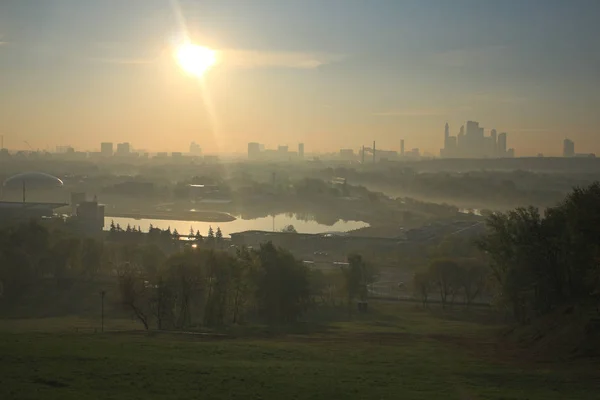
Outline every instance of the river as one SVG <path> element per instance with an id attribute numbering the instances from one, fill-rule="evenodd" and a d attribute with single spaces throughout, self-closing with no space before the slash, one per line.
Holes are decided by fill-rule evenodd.
<path id="1" fill-rule="evenodd" d="M 172 228 L 171 230 L 177 229 L 178 233 L 183 234 L 188 234 L 191 227 L 194 231 L 199 230 L 202 235 L 206 236 L 210 226 L 215 230 L 219 227 L 225 237 L 233 233 L 251 230 L 272 231 L 280 231 L 289 225 L 293 225 L 297 232 L 302 233 L 310 233 L 312 234 L 330 232 L 345 232 L 369 226 L 368 223 L 360 221 L 347 221 L 339 220 L 331 226 L 317 223 L 316 221 L 307 221 L 300 219 L 294 214 L 277 214 L 279 215 L 253 219 L 247 219 L 239 218 L 233 221 L 227 222 L 211 222 L 155 219 L 140 219 L 116 217 L 105 217 L 105 230 L 109 229 L 112 221 L 125 229 L 127 225 L 140 227 L 142 231 L 147 232 L 150 225 L 162 229 Z"/>

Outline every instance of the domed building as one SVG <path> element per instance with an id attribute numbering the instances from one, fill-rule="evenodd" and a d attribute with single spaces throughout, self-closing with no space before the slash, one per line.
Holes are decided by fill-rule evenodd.
<path id="1" fill-rule="evenodd" d="M 2 186 L 2 190 L 1 197 L 3 201 L 34 202 L 64 202 L 69 200 L 67 194 L 63 189 L 64 184 L 62 180 L 55 176 L 41 172 L 25 172 L 14 175 L 5 180 Z"/>
<path id="2" fill-rule="evenodd" d="M 20 189 L 24 187 L 27 189 L 49 189 L 61 187 L 64 185 L 63 181 L 57 177 L 41 172 L 27 172 L 23 173 L 17 174 L 5 180 L 3 186 L 8 189 Z"/>

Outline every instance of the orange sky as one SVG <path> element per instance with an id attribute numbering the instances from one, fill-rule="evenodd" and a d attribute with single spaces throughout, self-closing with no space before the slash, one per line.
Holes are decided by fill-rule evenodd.
<path id="1" fill-rule="evenodd" d="M 596 89 L 600 64 L 598 42 L 589 40 L 597 29 L 592 10 L 577 10 L 556 4 L 523 9 L 510 2 L 495 7 L 469 8 L 465 0 L 408 6 L 401 2 L 382 2 L 376 6 L 335 0 L 327 4 L 314 0 L 287 3 L 270 0 L 256 0 L 248 4 L 225 0 L 196 3 L 158 0 L 104 1 L 49 1 L 3 2 L 0 6 L 0 126 L 7 148 L 26 148 L 25 140 L 35 148 L 53 149 L 58 145 L 70 145 L 83 150 L 98 150 L 100 141 L 130 141 L 135 148 L 153 151 L 186 151 L 193 140 L 206 152 L 245 152 L 248 141 L 258 141 L 271 148 L 283 143 L 293 148 L 304 141 L 307 152 L 357 148 L 376 139 L 379 148 L 399 150 L 399 141 L 405 138 L 407 149 L 417 147 L 437 155 L 443 141 L 444 124 L 448 122 L 454 135 L 466 120 L 478 120 L 482 126 L 508 132 L 509 147 L 515 147 L 517 155 L 560 154 L 565 136 L 576 141 L 576 151 L 600 151 L 598 136 L 600 95 Z M 220 62 L 199 81 L 182 72 L 172 55 L 184 36 L 218 51 Z"/>

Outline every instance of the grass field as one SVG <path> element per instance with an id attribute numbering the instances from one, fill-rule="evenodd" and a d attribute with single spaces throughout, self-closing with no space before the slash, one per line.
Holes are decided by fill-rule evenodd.
<path id="1" fill-rule="evenodd" d="M 94 333 L 98 321 L 69 318 L 0 321 L 0 399 L 188 399 L 192 398 L 225 399 L 599 399 L 600 375 L 597 364 L 589 360 L 558 363 L 539 363 L 521 356 L 519 352 L 498 340 L 498 326 L 491 323 L 473 322 L 485 320 L 479 314 L 462 310 L 450 313 L 422 311 L 414 305 L 381 303 L 373 305 L 374 311 L 353 321 L 315 327 L 311 334 L 270 334 L 263 330 L 246 337 L 220 337 L 190 334 L 159 333 L 149 334 L 129 330 L 131 321 L 108 321 L 107 326 L 112 332 Z"/>

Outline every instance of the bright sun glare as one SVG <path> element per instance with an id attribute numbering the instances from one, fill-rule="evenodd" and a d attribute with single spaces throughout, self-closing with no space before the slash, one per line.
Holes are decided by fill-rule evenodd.
<path id="1" fill-rule="evenodd" d="M 216 55 L 215 51 L 209 48 L 189 43 L 184 43 L 176 50 L 176 58 L 181 68 L 188 73 L 197 77 L 201 77 L 209 68 L 215 64 L 216 60 Z"/>

